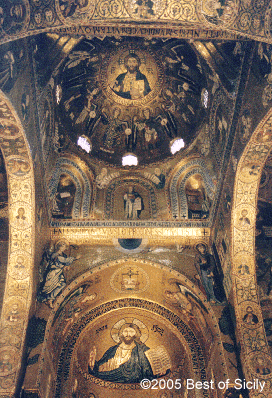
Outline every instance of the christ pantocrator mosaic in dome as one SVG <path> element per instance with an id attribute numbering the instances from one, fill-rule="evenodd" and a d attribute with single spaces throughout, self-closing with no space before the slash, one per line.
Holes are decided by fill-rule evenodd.
<path id="1" fill-rule="evenodd" d="M 140 165 L 160 160 L 171 155 L 169 142 L 178 137 L 183 138 L 186 147 L 192 142 L 205 114 L 205 108 L 201 99 L 206 86 L 206 80 L 203 74 L 203 67 L 189 44 L 178 40 L 154 40 L 149 42 L 145 39 L 121 38 L 106 38 L 102 41 L 96 38 L 92 40 L 86 39 L 80 42 L 68 56 L 60 67 L 56 78 L 58 116 L 61 130 L 76 144 L 78 136 L 84 135 L 89 139 L 92 145 L 91 155 L 113 164 L 120 165 L 123 154 L 130 152 L 138 156 Z"/>

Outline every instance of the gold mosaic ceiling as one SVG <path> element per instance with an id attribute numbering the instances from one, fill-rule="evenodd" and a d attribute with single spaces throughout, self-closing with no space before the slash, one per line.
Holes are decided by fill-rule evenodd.
<path id="1" fill-rule="evenodd" d="M 81 40 L 71 51 L 55 73 L 56 114 L 59 125 L 59 132 L 76 144 L 80 136 L 84 136 L 91 145 L 90 155 L 114 165 L 121 165 L 122 156 L 127 153 L 136 154 L 140 165 L 158 161 L 171 156 L 170 146 L 176 138 L 182 138 L 185 144 L 185 150 L 192 143 L 206 114 L 208 92 L 203 63 L 197 56 L 190 44 L 181 40 L 147 40 L 143 38 L 107 38 L 103 40 L 97 38 Z"/>

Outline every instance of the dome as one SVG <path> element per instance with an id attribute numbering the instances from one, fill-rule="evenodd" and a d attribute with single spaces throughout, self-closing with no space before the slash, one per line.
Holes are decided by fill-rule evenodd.
<path id="1" fill-rule="evenodd" d="M 201 63 L 188 41 L 158 39 L 149 41 L 143 38 L 134 38 L 128 37 L 118 39 L 106 37 L 103 41 L 97 38 L 81 40 L 68 55 L 56 72 L 55 85 L 57 117 L 61 129 L 75 145 L 79 138 L 85 136 L 91 145 L 90 156 L 121 167 L 123 154 L 131 153 L 137 156 L 139 166 L 159 161 L 171 156 L 171 144 L 177 138 L 183 138 L 186 150 L 193 141 L 206 113 L 207 101 L 206 81 Z"/>

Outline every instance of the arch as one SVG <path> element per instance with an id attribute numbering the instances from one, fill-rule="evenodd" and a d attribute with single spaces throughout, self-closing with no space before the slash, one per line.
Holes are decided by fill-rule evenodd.
<path id="1" fill-rule="evenodd" d="M 62 174 L 68 174 L 72 179 L 76 187 L 76 192 L 73 206 L 72 215 L 73 218 L 79 218 L 81 214 L 81 201 L 83 188 L 81 184 L 74 173 L 68 168 L 65 168 L 64 165 L 59 167 L 61 168 L 56 169 L 49 184 L 50 193 L 49 196 L 50 200 L 53 200 L 57 191 L 59 181 Z"/>
<path id="2" fill-rule="evenodd" d="M 171 179 L 170 183 L 169 192 L 170 201 L 171 207 L 171 213 L 173 218 L 178 218 L 187 212 L 187 201 L 185 193 L 185 184 L 187 179 L 192 175 L 198 172 L 203 178 L 208 195 L 211 193 L 210 197 L 213 198 L 212 194 L 215 188 L 210 175 L 205 164 L 204 160 L 194 159 L 180 167 Z M 179 183 L 182 178 L 181 184 Z"/>
<path id="3" fill-rule="evenodd" d="M 103 274 L 115 279 L 114 270 L 118 271 L 123 263 L 128 265 L 129 261 L 139 263 L 147 273 L 149 268 L 157 268 L 161 274 L 166 273 L 169 285 L 179 281 L 207 308 L 206 324 L 210 327 L 213 336 L 211 348 L 213 353 L 219 354 L 220 359 L 215 359 L 216 365 L 219 361 L 222 367 L 225 362 L 223 345 L 217 319 L 213 310 L 207 303 L 205 296 L 187 277 L 170 268 L 158 263 L 145 259 L 133 260 L 133 258 L 122 258 L 104 263 L 84 273 L 68 285 L 57 299 L 48 318 L 42 350 L 39 359 L 37 386 L 41 397 L 44 397 L 45 385 L 45 380 L 47 373 L 45 366 L 57 377 L 55 397 L 60 397 L 62 393 L 62 383 L 68 379 L 75 346 L 82 331 L 97 318 L 100 318 L 110 312 L 115 311 L 119 312 L 128 309 L 150 311 L 167 320 L 167 324 L 171 323 L 185 341 L 190 353 L 190 358 L 194 364 L 195 373 L 201 378 L 207 379 L 207 370 L 205 366 L 206 358 L 202 344 L 189 322 L 185 318 L 179 309 L 165 303 L 160 297 L 158 302 L 146 299 L 146 295 L 135 297 L 115 297 L 111 293 L 110 298 L 100 297 L 102 293 L 96 285 L 100 284 Z M 65 306 L 71 309 L 69 302 L 76 305 L 77 301 L 74 293 L 84 293 L 78 290 L 86 285 L 89 286 L 92 290 L 99 294 L 98 301 L 85 308 L 79 317 L 71 320 L 70 325 L 63 330 L 64 324 L 60 326 L 60 317 L 62 312 L 66 317 L 67 315 L 64 311 Z M 208 364 L 214 362 L 210 354 L 209 354 Z M 61 340 L 61 345 L 56 345 L 56 340 Z M 49 353 L 54 354 L 54 359 L 49 357 Z M 150 292 L 150 282 L 146 289 Z M 56 347 L 53 353 L 52 343 Z M 102 280 L 102 284 L 106 285 L 106 281 Z M 210 394 L 204 393 L 205 398 Z M 227 375 L 227 370 L 225 370 L 225 378 Z M 84 378 L 89 380 L 88 375 Z"/>
<path id="4" fill-rule="evenodd" d="M 49 183 L 49 200 L 53 200 L 57 191 L 59 181 L 62 174 L 67 174 L 71 177 L 73 181 L 76 186 L 76 192 L 73 206 L 73 210 L 72 214 L 73 218 L 79 218 L 81 214 L 81 207 L 82 193 L 84 190 L 83 186 L 83 182 L 79 179 L 79 176 L 72 172 L 70 168 L 66 167 L 67 162 L 63 160 L 63 164 L 57 167 L 57 166 L 51 179 Z"/>
<path id="5" fill-rule="evenodd" d="M 208 179 L 209 177 L 206 170 L 201 168 L 202 167 L 197 167 L 193 168 L 188 172 L 186 174 L 183 178 L 179 186 L 178 192 L 179 200 L 179 213 L 180 217 L 188 219 L 188 212 L 187 199 L 185 191 L 185 186 L 187 181 L 192 175 L 196 174 L 200 174 L 202 177 L 205 184 L 205 188 L 208 195 L 211 200 L 213 200 L 213 195 L 214 187 L 213 183 L 211 179 Z"/>
<path id="6" fill-rule="evenodd" d="M 263 392 L 256 388 L 250 390 L 251 397 L 271 397 L 271 374 L 264 376 L 258 374 L 255 367 L 257 356 L 261 355 L 267 366 L 271 361 L 269 355 L 269 349 L 265 333 L 262 314 L 257 289 L 255 254 L 255 239 L 256 219 L 258 192 L 262 171 L 266 160 L 271 150 L 272 131 L 271 126 L 271 109 L 258 125 L 244 151 L 238 164 L 234 188 L 231 222 L 231 235 L 232 241 L 231 248 L 233 292 L 237 326 L 237 333 L 241 346 L 241 357 L 246 380 L 259 379 L 265 382 L 265 387 Z M 247 306 L 251 306 L 258 319 L 258 323 L 251 330 L 246 326 L 243 320 L 244 312 Z M 239 225 L 240 213 L 244 206 L 250 212 L 251 224 L 244 226 Z M 245 276 L 241 275 L 239 267 L 244 259 L 248 267 L 248 272 Z"/>
<path id="7" fill-rule="evenodd" d="M 67 9 L 67 16 L 61 8 L 59 0 L 55 0 L 52 7 L 41 11 L 31 7 L 28 1 L 24 0 L 21 4 L 24 8 L 24 18 L 21 22 L 13 21 L 14 26 L 10 23 L 4 27 L 1 39 L 1 43 L 40 33 L 58 31 L 64 34 L 91 35 L 122 35 L 126 33 L 136 37 L 137 31 L 135 26 L 137 22 L 142 23 L 148 21 L 153 24 L 155 29 L 145 27 L 139 31 L 139 35 L 170 37 L 180 37 L 188 39 L 191 37 L 203 39 L 222 39 L 235 40 L 241 37 L 264 41 L 271 43 L 271 2 L 267 2 L 261 11 L 265 20 L 263 30 L 261 26 L 255 30 L 252 25 L 242 21 L 242 17 L 253 18 L 256 12 L 251 5 L 248 9 L 242 5 L 240 1 L 235 1 L 229 10 L 229 14 L 225 15 L 226 19 L 220 18 L 218 22 L 213 23 L 207 12 L 202 9 L 201 0 L 195 0 L 187 9 L 183 7 L 171 8 L 171 4 L 162 2 L 144 18 L 141 12 L 134 12 L 125 1 L 118 0 L 118 12 L 113 13 L 111 8 L 107 10 L 100 4 L 105 0 L 90 1 L 83 11 L 76 8 Z M 127 24 L 126 31 L 124 27 L 119 28 L 122 22 Z M 221 31 L 220 35 L 217 29 L 217 26 Z"/>
<path id="8" fill-rule="evenodd" d="M 97 307 L 89 312 L 89 314 L 77 326 L 73 326 L 65 340 L 60 356 L 58 365 L 55 397 L 62 397 L 62 383 L 68 379 L 74 348 L 83 329 L 95 318 L 102 312 L 105 310 L 109 313 L 112 308 L 121 310 L 122 313 L 124 308 L 131 309 L 135 312 L 136 310 L 140 309 L 144 312 L 146 310 L 162 316 L 167 325 L 172 324 L 179 332 L 183 338 L 185 345 L 184 347 L 188 349 L 187 358 L 192 360 L 192 368 L 195 373 L 194 376 L 195 378 L 199 377 L 202 381 L 206 380 L 205 362 L 204 361 L 202 348 L 199 344 L 197 339 L 186 323 L 174 313 L 167 309 L 159 305 L 147 300 L 128 298 L 122 298 L 122 299 L 110 301 Z M 128 389 L 129 384 L 113 383 L 113 388 Z M 135 389 L 139 389 L 141 384 L 136 384 L 131 384 L 131 389 L 135 385 Z M 207 391 L 203 391 L 204 397 L 208 397 Z M 104 381 L 100 382 L 97 378 L 97 384 L 104 384 Z M 86 380 L 91 377 L 86 373 Z M 112 383 L 108 385 L 112 387 Z"/>
<path id="9" fill-rule="evenodd" d="M 49 197 L 49 201 L 53 199 L 57 190 L 58 185 L 61 174 L 64 173 L 68 174 L 76 185 L 76 193 L 73 208 L 73 218 L 85 217 L 83 218 L 89 217 L 90 213 L 91 205 L 94 189 L 91 184 L 91 180 L 94 180 L 93 174 L 89 177 L 87 172 L 84 168 L 80 168 L 79 163 L 72 159 L 68 158 L 64 155 L 64 156 L 58 159 L 55 165 L 53 174 L 50 180 L 49 185 L 48 191 Z M 83 164 L 82 160 L 80 164 Z"/>
<path id="10" fill-rule="evenodd" d="M 0 325 L 0 336 L 2 337 L 0 351 L 2 357 L 5 353 L 9 358 L 9 371 L 0 372 L 1 383 L 0 392 L 0 397 L 14 397 L 16 392 L 16 385 L 19 378 L 30 305 L 32 300 L 35 238 L 35 192 L 33 164 L 28 143 L 20 120 L 11 103 L 0 90 L 0 145 L 6 166 L 9 195 L 9 246 L 7 274 Z M 26 290 L 19 296 L 11 295 L 13 286 L 21 284 L 23 278 Z M 24 260 L 24 272 L 19 275 L 15 267 L 15 259 L 20 255 Z M 24 224 L 19 224 L 16 218 L 18 207 L 24 208 L 25 214 Z M 15 142 L 21 148 L 19 153 L 16 148 Z M 14 339 L 10 342 L 10 336 Z"/>

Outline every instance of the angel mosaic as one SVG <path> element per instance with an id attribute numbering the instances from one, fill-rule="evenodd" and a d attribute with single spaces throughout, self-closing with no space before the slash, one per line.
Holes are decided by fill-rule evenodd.
<path id="1" fill-rule="evenodd" d="M 65 240 L 61 240 L 56 243 L 54 247 L 44 253 L 41 267 L 45 266 L 45 268 L 38 295 L 38 301 L 44 302 L 51 308 L 53 308 L 53 304 L 56 298 L 66 286 L 66 279 L 64 273 L 70 266 L 74 261 L 79 259 L 80 255 L 73 257 L 68 256 L 65 252 L 69 250 L 69 243 Z"/>
<path id="2" fill-rule="evenodd" d="M 170 303 L 180 308 L 181 312 L 184 316 L 187 321 L 196 329 L 203 332 L 203 333 L 208 340 L 212 341 L 213 337 L 205 316 L 209 313 L 203 302 L 198 297 L 179 282 L 170 281 L 169 284 L 173 284 L 174 288 L 171 290 L 165 290 L 164 295 L 165 299 Z"/>
<path id="3" fill-rule="evenodd" d="M 108 149 L 112 149 L 116 144 L 120 144 L 121 141 L 124 133 L 127 137 L 127 130 L 131 130 L 129 127 L 131 123 L 126 120 L 127 119 L 123 120 L 120 119 L 121 109 L 116 107 L 113 111 L 113 116 L 109 117 L 106 114 L 105 119 L 106 120 L 102 119 L 102 123 L 103 123 L 108 126 L 107 127 L 103 135 L 103 143 L 104 147 Z"/>

